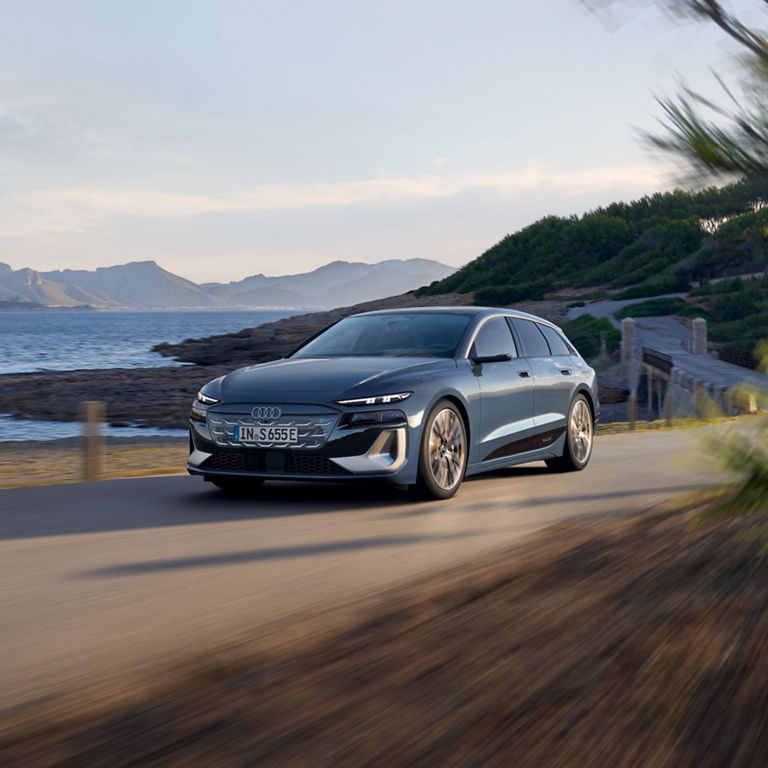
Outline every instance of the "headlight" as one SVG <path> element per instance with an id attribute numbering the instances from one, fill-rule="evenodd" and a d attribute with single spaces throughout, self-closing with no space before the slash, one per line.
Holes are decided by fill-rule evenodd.
<path id="1" fill-rule="evenodd" d="M 190 419 L 193 421 L 204 424 L 207 423 L 207 408 L 203 408 L 198 402 L 193 402 L 193 404 L 190 413 Z"/>
<path id="2" fill-rule="evenodd" d="M 219 400 L 210 397 L 204 394 L 203 393 L 202 388 L 197 394 L 197 401 L 205 405 L 211 405 L 220 402 Z"/>
<path id="3" fill-rule="evenodd" d="M 367 410 L 365 411 L 355 412 L 344 414 L 340 423 L 340 427 L 362 427 L 384 425 L 392 426 L 394 425 L 398 426 L 407 423 L 406 414 L 400 410 L 393 410 L 373 411 Z"/>
<path id="4" fill-rule="evenodd" d="M 390 394 L 370 397 L 356 398 L 352 399 L 335 401 L 339 405 L 355 407 L 359 406 L 374 405 L 385 405 L 397 403 L 404 401 L 414 393 L 411 392 L 402 392 Z"/>

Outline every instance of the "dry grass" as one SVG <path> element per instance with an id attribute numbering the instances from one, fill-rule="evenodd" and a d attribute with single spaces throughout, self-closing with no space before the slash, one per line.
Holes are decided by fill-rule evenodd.
<path id="1" fill-rule="evenodd" d="M 357 609 L 284 624 L 267 635 L 227 647 L 203 649 L 198 657 L 180 661 L 177 669 L 153 669 L 150 681 L 127 681 L 121 689 L 84 691 L 6 714 L 0 729 L 0 763 L 6 766 L 126 766 L 130 765 L 269 766 L 579 766 L 764 766 L 768 748 L 768 569 L 748 519 L 691 528 L 692 510 L 624 519 L 582 520 L 555 525 L 527 543 L 456 570 L 392 591 Z"/>
<path id="2" fill-rule="evenodd" d="M 77 440 L 72 440 L 62 444 L 0 442 L 0 489 L 38 485 L 50 485 L 77 482 L 81 480 L 81 450 Z M 185 471 L 188 446 L 185 440 L 138 443 L 108 443 L 105 450 L 103 479 L 180 473 Z"/>
<path id="3" fill-rule="evenodd" d="M 669 426 L 664 419 L 650 421 L 642 420 L 636 421 L 634 430 L 630 429 L 630 422 L 618 422 L 598 423 L 595 434 L 616 434 L 630 432 L 650 432 L 668 429 L 690 429 L 722 423 L 739 421 L 755 417 L 750 416 L 726 417 L 718 417 L 706 419 L 698 418 L 677 418 Z"/>

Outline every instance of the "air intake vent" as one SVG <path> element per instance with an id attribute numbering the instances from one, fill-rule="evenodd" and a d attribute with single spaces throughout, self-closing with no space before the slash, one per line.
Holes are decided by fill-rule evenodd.
<path id="1" fill-rule="evenodd" d="M 202 470 L 277 475 L 342 476 L 351 474 L 327 458 L 314 455 L 310 455 L 246 449 L 235 451 L 222 451 L 215 453 L 201 465 Z"/>
<path id="2" fill-rule="evenodd" d="M 309 456 L 295 455 L 291 454 L 288 458 L 286 472 L 290 474 L 313 475 L 344 475 L 349 474 L 348 471 L 326 458 L 317 456 Z"/>

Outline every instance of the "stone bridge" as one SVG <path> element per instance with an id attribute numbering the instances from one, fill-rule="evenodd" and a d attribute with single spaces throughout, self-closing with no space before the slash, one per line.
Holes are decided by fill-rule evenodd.
<path id="1" fill-rule="evenodd" d="M 693 319 L 692 330 L 680 322 L 668 317 L 650 318 L 624 319 L 621 324 L 622 334 L 622 358 L 632 392 L 636 394 L 642 379 L 649 409 L 660 417 L 687 414 L 703 415 L 715 405 L 724 416 L 755 411 L 757 407 L 754 389 L 768 390 L 768 377 L 760 373 L 710 357 L 707 350 L 707 322 L 701 318 Z"/>

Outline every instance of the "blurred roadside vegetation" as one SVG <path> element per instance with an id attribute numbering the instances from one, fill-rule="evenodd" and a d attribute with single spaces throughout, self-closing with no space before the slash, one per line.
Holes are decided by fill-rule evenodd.
<path id="1" fill-rule="evenodd" d="M 489 553 L 349 603 L 234 633 L 224 633 L 217 644 L 176 643 L 167 657 L 134 673 L 117 663 L 114 675 L 9 709 L 0 732 L 0 764 L 28 768 L 47 766 L 225 765 L 327 768 L 379 764 L 392 768 L 457 765 L 532 766 L 634 766 L 718 768 L 765 765 L 768 743 L 764 712 L 768 671 L 768 566 L 748 520 L 727 520 L 711 526 L 688 526 L 702 505 L 694 501 L 689 509 L 579 518 L 556 523 L 511 548 Z"/>
<path id="2" fill-rule="evenodd" d="M 750 429 L 733 430 L 717 437 L 707 437 L 705 446 L 721 467 L 732 475 L 735 480 L 721 488 L 722 498 L 709 512 L 707 516 L 716 517 L 735 515 L 768 515 L 768 390 L 753 389 L 745 393 L 752 396 L 761 412 L 750 425 Z M 754 351 L 754 356 L 759 359 L 758 369 L 768 374 L 768 342 L 762 340 Z M 760 532 L 764 539 L 768 551 L 768 524 L 764 524 Z"/>

